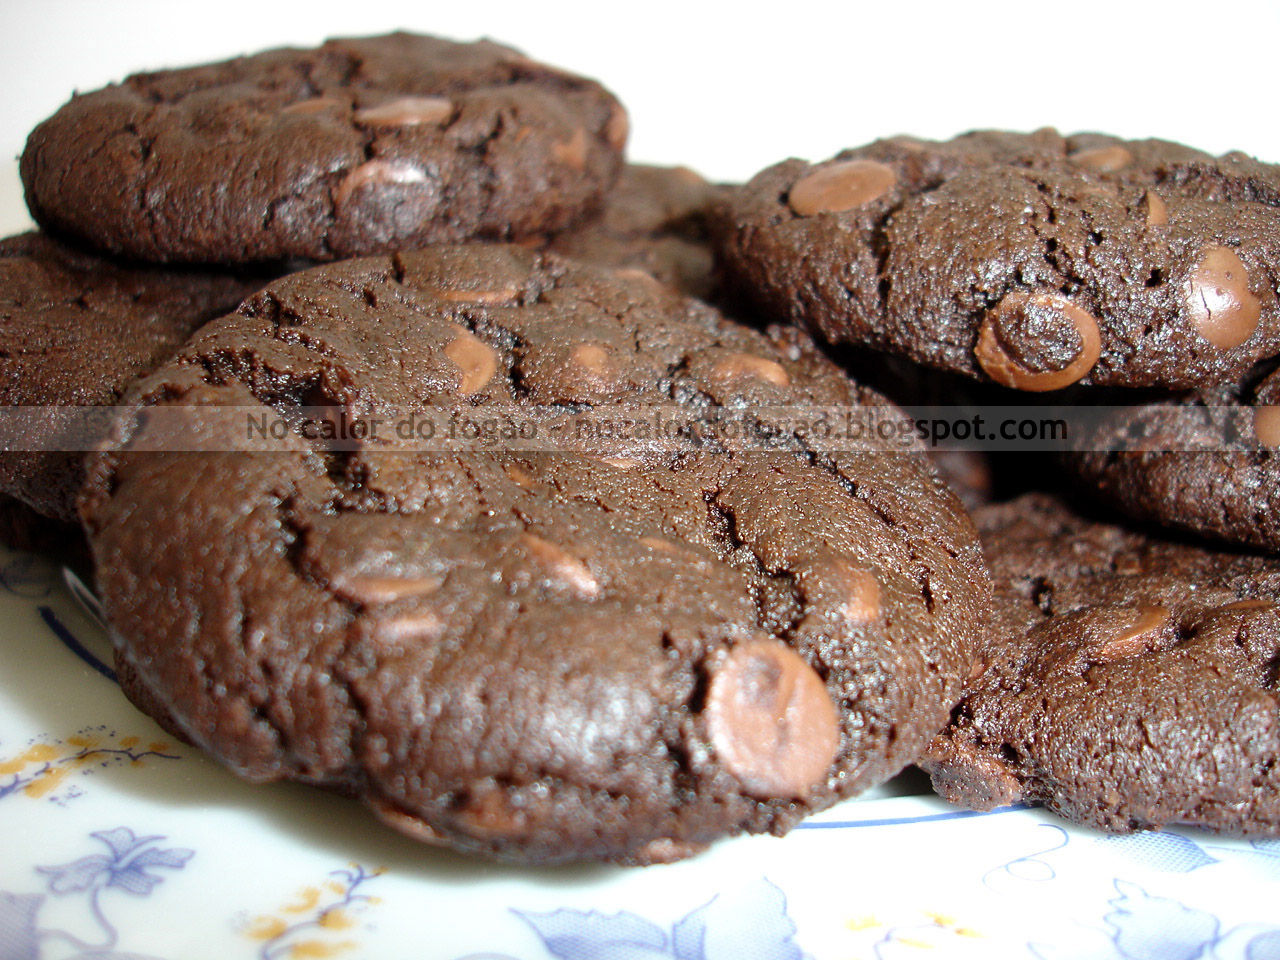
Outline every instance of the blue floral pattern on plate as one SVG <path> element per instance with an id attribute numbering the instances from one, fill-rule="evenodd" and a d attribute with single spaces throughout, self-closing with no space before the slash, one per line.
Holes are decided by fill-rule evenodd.
<path id="1" fill-rule="evenodd" d="M 181 870 L 195 853 L 191 849 L 157 846 L 165 837 L 161 835 L 138 836 L 127 826 L 91 833 L 90 837 L 106 847 L 107 852 L 90 854 L 64 865 L 35 867 L 35 872 L 45 877 L 47 893 L 21 894 L 0 891 L 0 953 L 7 960 L 32 960 L 43 955 L 42 941 L 60 941 L 72 951 L 59 955 L 66 957 L 122 958 L 129 957 L 141 960 L 141 955 L 116 951 L 121 935 L 108 917 L 103 896 L 114 889 L 139 897 L 148 897 L 164 878 L 156 870 Z M 101 935 L 100 942 L 89 942 L 65 930 L 38 927 L 38 917 L 49 895 L 57 897 L 81 897 Z"/>

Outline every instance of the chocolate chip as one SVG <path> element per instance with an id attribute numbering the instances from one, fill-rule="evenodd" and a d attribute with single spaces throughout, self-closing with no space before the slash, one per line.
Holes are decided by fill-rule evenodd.
<path id="1" fill-rule="evenodd" d="M 1099 172 L 1114 172 L 1132 163 L 1134 158 L 1131 152 L 1123 146 L 1117 145 L 1078 150 L 1070 155 L 1070 159 L 1075 163 L 1085 168 Z"/>
<path id="2" fill-rule="evenodd" d="M 415 576 L 405 577 L 364 575 L 359 575 L 341 580 L 333 585 L 334 592 L 345 598 L 366 605 L 391 603 L 401 599 L 428 595 L 438 590 L 443 582 L 439 578 Z"/>
<path id="3" fill-rule="evenodd" d="M 897 182 L 897 175 L 892 168 L 878 162 L 863 160 L 852 160 L 821 167 L 804 177 L 791 188 L 788 200 L 790 208 L 800 216 L 810 216 L 826 212 L 841 212 L 870 203 L 890 191 Z"/>
<path id="4" fill-rule="evenodd" d="M 1097 321 L 1092 315 L 1058 295 L 1015 292 L 1008 295 L 983 318 L 974 355 L 982 369 L 995 381 L 1005 386 L 1025 391 L 1047 391 L 1064 387 L 1085 378 L 1102 353 Z"/>
<path id="5" fill-rule="evenodd" d="M 368 802 L 371 808 L 383 822 L 400 832 L 416 840 L 435 846 L 443 846 L 448 843 L 445 836 L 418 817 L 404 811 L 391 802 L 381 798 L 370 798 Z"/>
<path id="6" fill-rule="evenodd" d="M 762 379 L 780 387 L 787 387 L 790 383 L 790 378 L 786 370 L 781 364 L 764 358 L 743 353 L 733 353 L 717 361 L 711 369 L 711 376 L 719 380 L 732 381 L 744 377 Z"/>
<path id="7" fill-rule="evenodd" d="M 857 624 L 870 624 L 880 617 L 882 600 L 880 584 L 872 573 L 856 566 L 833 552 L 825 552 L 799 576 L 800 586 L 804 593 L 806 605 L 820 612 L 829 611 L 846 623 Z"/>
<path id="8" fill-rule="evenodd" d="M 1220 349 L 1230 349 L 1245 343 L 1257 328 L 1261 315 L 1261 301 L 1249 290 L 1249 273 L 1233 249 L 1222 246 L 1207 247 L 1187 282 L 1185 296 L 1188 314 L 1192 324 L 1205 339 Z"/>
<path id="9" fill-rule="evenodd" d="M 436 289 L 432 291 L 432 295 L 452 302 L 494 304 L 508 304 L 514 301 L 519 295 L 519 290 L 513 287 L 492 289 L 470 289 L 450 288 Z"/>
<path id="10" fill-rule="evenodd" d="M 1147 226 L 1163 226 L 1167 224 L 1168 217 L 1167 206 L 1162 198 L 1154 190 L 1148 190 L 1144 196 L 1145 218 Z"/>
<path id="11" fill-rule="evenodd" d="M 1131 624 L 1112 637 L 1090 648 L 1087 659 L 1092 663 L 1104 664 L 1141 655 L 1156 650 L 1160 642 L 1159 632 L 1169 620 L 1170 612 L 1166 607 L 1143 607 L 1134 614 Z"/>
<path id="12" fill-rule="evenodd" d="M 669 838 L 657 838 L 642 846 L 634 855 L 634 860 L 639 864 L 648 865 L 670 863 L 689 857 L 706 849 L 708 845 Z"/>
<path id="13" fill-rule="evenodd" d="M 625 281 L 637 281 L 642 283 L 651 287 L 659 286 L 660 282 L 650 273 L 642 269 L 631 267 L 614 269 L 614 275 L 618 278 Z"/>
<path id="14" fill-rule="evenodd" d="M 606 140 L 613 149 L 620 151 L 625 147 L 629 134 L 629 119 L 626 110 L 616 102 L 611 106 L 610 115 L 605 127 Z"/>
<path id="15" fill-rule="evenodd" d="M 552 151 L 555 158 L 577 172 L 585 171 L 588 155 L 588 146 L 586 132 L 583 128 L 578 128 L 567 142 L 553 144 Z"/>
<path id="16" fill-rule="evenodd" d="M 529 818 L 525 811 L 515 806 L 502 788 L 495 785 L 489 785 L 478 790 L 469 797 L 465 805 L 456 815 L 459 825 L 470 833 L 481 836 L 517 837 L 527 833 L 529 826 Z"/>
<path id="17" fill-rule="evenodd" d="M 1262 444 L 1272 447 L 1280 447 L 1280 406 L 1264 405 L 1253 408 L 1253 422 L 1255 437 Z"/>
<path id="18" fill-rule="evenodd" d="M 403 97 L 376 106 L 358 110 L 354 116 L 355 121 L 363 126 L 380 127 L 399 127 L 425 124 L 442 125 L 453 115 L 453 106 L 448 99 L 437 97 Z"/>
<path id="19" fill-rule="evenodd" d="M 1226 604 L 1218 608 L 1213 612 L 1241 612 L 1256 611 L 1273 608 L 1275 604 L 1269 601 L 1258 599 L 1245 599 Z"/>
<path id="20" fill-rule="evenodd" d="M 507 465 L 505 471 L 510 480 L 515 484 L 523 489 L 528 489 L 532 488 L 535 482 L 534 478 L 528 472 L 517 466 L 513 465 Z"/>
<path id="21" fill-rule="evenodd" d="M 458 328 L 457 336 L 444 349 L 445 355 L 459 368 L 460 374 L 458 393 L 464 396 L 474 394 L 488 384 L 497 370 L 497 353 L 493 348 L 462 328 Z"/>
<path id="22" fill-rule="evenodd" d="M 285 115 L 295 116 L 305 116 L 338 109 L 344 106 L 343 102 L 331 97 L 315 97 L 295 102 L 285 107 L 280 112 Z"/>
<path id="23" fill-rule="evenodd" d="M 588 599 L 597 596 L 600 591 L 600 584 L 587 565 L 580 559 L 561 547 L 536 535 L 525 533 L 523 540 L 529 555 L 548 571 L 555 582 Z"/>
<path id="24" fill-rule="evenodd" d="M 445 625 L 434 612 L 426 609 L 417 609 L 411 612 L 376 621 L 374 636 L 378 641 L 386 643 L 397 643 L 401 641 L 416 639 L 429 639 L 439 636 Z"/>
<path id="25" fill-rule="evenodd" d="M 711 741 L 721 765 L 742 783 L 744 791 L 755 797 L 804 797 L 823 780 L 839 748 L 836 710 L 820 677 L 794 650 L 778 642 L 753 641 L 734 646 L 711 680 L 706 712 Z"/>
<path id="26" fill-rule="evenodd" d="M 352 169 L 338 186 L 334 197 L 335 205 L 341 207 L 347 204 L 356 192 L 368 186 L 405 185 L 425 183 L 428 178 L 423 170 L 409 162 L 374 159 L 366 162 Z"/>
<path id="27" fill-rule="evenodd" d="M 879 584 L 870 572 L 849 567 L 841 571 L 847 583 L 847 598 L 837 611 L 846 621 L 858 623 L 869 623 L 879 619 L 881 606 L 881 594 Z"/>
<path id="28" fill-rule="evenodd" d="M 607 351 L 598 344 L 590 343 L 584 343 L 574 347 L 571 353 L 572 362 L 596 379 L 603 379 L 609 371 L 609 357 Z"/>

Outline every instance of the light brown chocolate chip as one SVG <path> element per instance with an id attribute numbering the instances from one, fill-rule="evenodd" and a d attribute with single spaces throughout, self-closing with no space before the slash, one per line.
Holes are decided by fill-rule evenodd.
<path id="1" fill-rule="evenodd" d="M 449 100 L 441 97 L 406 97 L 356 111 L 354 118 L 358 124 L 370 127 L 391 128 L 425 124 L 442 125 L 453 115 L 453 105 Z"/>
<path id="2" fill-rule="evenodd" d="M 343 102 L 331 97 L 316 97 L 299 101 L 284 107 L 281 114 L 304 116 L 334 110 L 344 106 Z"/>
<path id="3" fill-rule="evenodd" d="M 451 302 L 466 303 L 497 304 L 509 304 L 518 298 L 520 290 L 514 287 L 506 287 L 494 289 L 434 288 L 427 288 L 427 292 L 434 297 Z"/>
<path id="4" fill-rule="evenodd" d="M 745 793 L 757 797 L 805 797 L 824 780 L 839 748 L 837 712 L 819 675 L 794 650 L 778 642 L 759 640 L 734 646 L 712 677 L 705 712 L 712 745 L 722 766 L 741 783 Z"/>
<path id="5" fill-rule="evenodd" d="M 787 387 L 790 383 L 790 378 L 785 368 L 777 362 L 746 353 L 732 353 L 717 361 L 711 368 L 711 376 L 717 380 L 732 381 L 744 377 L 761 379 L 780 387 Z"/>
<path id="6" fill-rule="evenodd" d="M 341 580 L 333 585 L 334 592 L 343 598 L 367 605 L 391 603 L 406 598 L 424 596 L 436 592 L 443 583 L 439 577 L 405 577 L 358 575 Z"/>
<path id="7" fill-rule="evenodd" d="M 1099 172 L 1113 172 L 1123 168 L 1133 162 L 1133 154 L 1127 149 L 1119 144 L 1080 150 L 1070 154 L 1069 158 L 1078 165 Z"/>
<path id="8" fill-rule="evenodd" d="M 515 465 L 507 465 L 505 471 L 508 477 L 518 486 L 524 489 L 529 489 L 533 487 L 535 483 L 533 476 L 523 469 Z"/>
<path id="9" fill-rule="evenodd" d="M 1259 610 L 1272 608 L 1276 605 L 1273 602 L 1260 599 L 1245 599 L 1223 605 L 1217 608 L 1215 612 L 1231 612 Z"/>
<path id="10" fill-rule="evenodd" d="M 788 196 L 788 204 L 796 214 L 803 216 L 846 211 L 872 202 L 890 191 L 896 183 L 897 177 L 894 169 L 883 164 L 866 160 L 850 160 L 821 167 L 804 177 L 793 186 Z"/>
<path id="11" fill-rule="evenodd" d="M 349 202 L 353 194 L 368 185 L 407 185 L 427 182 L 427 176 L 422 169 L 409 162 L 374 159 L 366 162 L 352 169 L 337 187 L 334 197 L 335 203 L 340 208 Z"/>
<path id="12" fill-rule="evenodd" d="M 807 604 L 824 613 L 829 612 L 850 624 L 864 624 L 878 620 L 881 612 L 881 587 L 875 576 L 868 571 L 856 566 L 833 551 L 824 550 L 800 575 L 799 582 Z"/>
<path id="13" fill-rule="evenodd" d="M 456 337 L 444 349 L 445 355 L 459 368 L 460 374 L 458 393 L 464 396 L 473 394 L 485 387 L 493 377 L 497 370 L 498 356 L 496 351 L 465 329 L 458 327 Z"/>
<path id="14" fill-rule="evenodd" d="M 525 811 L 513 806 L 502 788 L 494 787 L 472 795 L 456 816 L 461 827 L 470 833 L 486 837 L 516 837 L 528 832 L 528 817 Z"/>
<path id="15" fill-rule="evenodd" d="M 1265 446 L 1280 447 L 1280 406 L 1264 405 L 1253 408 L 1253 426 L 1256 439 Z"/>
<path id="16" fill-rule="evenodd" d="M 1092 315 L 1057 294 L 1028 294 L 1017 292 L 1008 295 L 983 318 L 974 354 L 981 368 L 996 382 L 1014 389 L 1037 392 L 1059 389 L 1085 378 L 1101 355 L 1101 343 L 1097 321 Z M 1059 370 L 1027 370 L 1008 354 L 997 333 L 999 327 L 1035 308 L 1057 315 L 1073 326 L 1079 338 L 1078 351 L 1072 361 Z"/>
<path id="17" fill-rule="evenodd" d="M 629 133 L 629 118 L 625 108 L 616 102 L 611 108 L 610 114 L 605 127 L 605 137 L 610 146 L 617 151 L 621 151 L 625 148 Z"/>
<path id="18" fill-rule="evenodd" d="M 683 552 L 676 545 L 662 538 L 651 536 L 643 536 L 638 538 L 640 543 L 650 548 L 659 552 L 673 554 Z"/>
<path id="19" fill-rule="evenodd" d="M 1146 225 L 1152 227 L 1166 225 L 1168 220 L 1167 206 L 1162 198 L 1155 191 L 1147 190 L 1144 199 Z"/>
<path id="20" fill-rule="evenodd" d="M 1098 664 L 1106 664 L 1151 652 L 1159 646 L 1161 630 L 1168 621 L 1170 612 L 1167 608 L 1155 606 L 1140 608 L 1136 613 L 1132 623 L 1114 636 L 1089 649 L 1088 661 Z"/>
<path id="21" fill-rule="evenodd" d="M 583 598 L 593 598 L 600 593 L 600 584 L 585 563 L 561 547 L 536 535 L 525 533 L 522 538 L 530 555 L 549 571 L 553 579 L 569 588 Z"/>
<path id="22" fill-rule="evenodd" d="M 446 845 L 447 841 L 444 835 L 417 817 L 404 811 L 392 803 L 376 797 L 368 801 L 378 818 L 391 827 L 412 838 L 431 845 L 440 846 Z"/>
<path id="23" fill-rule="evenodd" d="M 652 287 L 662 287 L 661 282 L 649 272 L 635 267 L 616 268 L 613 272 L 618 279 L 626 281 L 638 281 Z"/>
<path id="24" fill-rule="evenodd" d="M 591 343 L 583 343 L 574 347 L 571 353 L 571 361 L 593 377 L 598 379 L 606 377 L 610 370 L 609 355 L 604 348 L 597 344 Z"/>
<path id="25" fill-rule="evenodd" d="M 847 621 L 853 623 L 869 623 L 878 619 L 881 611 L 881 592 L 879 583 L 871 573 L 841 561 L 835 568 L 835 572 L 847 598 L 837 609 L 840 616 Z"/>
<path id="26" fill-rule="evenodd" d="M 698 552 L 697 548 L 684 544 L 680 544 L 655 536 L 643 536 L 638 538 L 638 542 L 656 552 L 699 564 L 703 563 L 706 558 Z"/>
<path id="27" fill-rule="evenodd" d="M 576 172 L 582 172 L 586 166 L 588 155 L 588 145 L 586 131 L 582 128 L 578 128 L 569 140 L 563 143 L 552 144 L 552 151 L 555 158 Z"/>
<path id="28" fill-rule="evenodd" d="M 1206 249 L 1186 283 L 1185 298 L 1189 317 L 1194 327 L 1208 342 L 1221 349 L 1231 349 L 1246 342 L 1257 328 L 1261 315 L 1261 301 L 1249 290 L 1249 274 L 1234 250 L 1223 246 L 1214 246 Z"/>
<path id="29" fill-rule="evenodd" d="M 649 865 L 670 863 L 690 857 L 706 849 L 709 845 L 668 838 L 658 838 L 650 841 L 636 851 L 632 857 L 638 864 Z"/>
<path id="30" fill-rule="evenodd" d="M 407 640 L 418 640 L 435 638 L 440 635 L 444 628 L 444 622 L 432 611 L 425 609 L 417 609 L 410 612 L 378 621 L 374 629 L 374 638 L 381 642 L 391 644 Z"/>

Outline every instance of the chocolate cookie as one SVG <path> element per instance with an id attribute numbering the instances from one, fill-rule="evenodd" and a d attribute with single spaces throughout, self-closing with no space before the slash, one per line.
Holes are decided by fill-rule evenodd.
<path id="1" fill-rule="evenodd" d="M 466 44 L 398 32 L 384 37 L 330 40 L 315 50 L 278 49 L 211 65 L 133 75 L 120 84 L 75 97 L 31 134 L 20 165 L 29 205 L 36 220 L 109 251 L 151 261 L 238 262 L 296 258 L 327 260 L 464 238 L 519 238 L 562 229 L 594 208 L 617 175 L 627 134 L 627 115 L 610 93 L 591 81 L 535 63 L 512 49 L 487 41 Z"/>
<path id="2" fill-rule="evenodd" d="M 353 424 L 431 414 L 450 423 L 540 417 L 547 437 L 586 414 L 619 424 L 627 417 L 741 415 L 772 405 L 879 406 L 884 399 L 849 383 L 798 331 L 752 332 L 639 273 L 597 268 L 511 246 L 430 247 L 423 251 L 322 267 L 281 280 L 193 338 L 177 359 L 137 385 L 129 399 L 145 404 L 95 463 L 82 505 L 103 599 L 137 697 L 245 778 L 297 779 L 351 792 L 412 837 L 522 862 L 603 859 L 637 863 L 678 858 L 729 832 L 783 832 L 805 815 L 891 776 L 922 751 L 956 702 L 990 593 L 972 524 L 918 452 L 899 448 L 827 455 L 787 432 L 762 450 L 731 431 L 687 437 L 692 447 L 671 453 L 632 434 L 609 444 L 535 449 L 529 440 L 476 449 L 414 448 Z M 246 415 L 303 424 L 273 453 L 246 453 L 237 444 Z M 324 421 L 367 439 L 336 447 L 306 425 Z M 198 431 L 170 425 L 173 414 L 205 417 Z"/>
<path id="3" fill-rule="evenodd" d="M 827 338 L 904 354 L 920 362 L 1026 391 L 1054 390 L 1074 383 L 1182 388 L 1238 380 L 1258 360 L 1280 352 L 1276 289 L 1280 257 L 1280 170 L 1234 152 L 1219 158 L 1164 141 L 1123 141 L 1094 134 L 1065 137 L 1044 129 L 1033 134 L 975 133 L 941 144 L 901 137 L 846 151 L 819 165 L 792 159 L 768 169 L 734 192 L 717 219 L 718 244 L 728 278 L 774 314 L 807 324 Z"/>
<path id="4" fill-rule="evenodd" d="M 0 494 L 0 543 L 15 549 L 86 558 L 89 552 L 79 524 L 50 518 L 38 513 L 22 501 Z"/>
<path id="5" fill-rule="evenodd" d="M 84 410 L 61 415 L 56 408 L 110 406 L 133 381 L 168 359 L 198 326 L 230 310 L 269 279 L 266 275 L 235 276 L 226 272 L 152 269 L 126 266 L 68 247 L 36 232 L 0 240 L 0 407 L 33 407 L 23 419 L 6 421 L 19 443 L 28 433 L 40 448 L 0 453 L 0 493 L 15 497 L 39 513 L 61 521 L 75 521 L 75 500 L 82 478 L 82 454 L 100 438 Z"/>
<path id="6" fill-rule="evenodd" d="M 1280 551 L 1280 459 L 1275 452 L 1280 443 L 1280 374 L 1266 364 L 1242 385 L 1205 389 L 1188 396 L 1108 412 L 1087 442 L 1089 449 L 1068 455 L 1065 463 L 1103 498 L 1129 515 L 1176 529 L 1242 546 Z"/>
<path id="7" fill-rule="evenodd" d="M 721 190 L 687 167 L 625 166 L 616 189 L 608 196 L 599 219 L 562 234 L 548 248 L 566 256 L 601 265 L 642 270 L 686 294 L 708 300 L 715 287 L 713 256 L 706 231 L 706 215 Z"/>
<path id="8" fill-rule="evenodd" d="M 1277 652 L 1280 648 L 1280 559 L 1212 550 L 1149 537 L 1111 524 L 1089 521 L 1046 495 L 1029 495 L 1011 503 L 983 508 L 975 513 L 996 581 L 996 609 L 986 668 L 974 676 L 948 730 L 936 740 L 923 764 L 939 792 L 954 802 L 982 810 L 1017 801 L 1041 802 L 1068 819 L 1114 832 L 1185 823 L 1236 834 L 1280 834 L 1280 690 L 1277 686 Z"/>

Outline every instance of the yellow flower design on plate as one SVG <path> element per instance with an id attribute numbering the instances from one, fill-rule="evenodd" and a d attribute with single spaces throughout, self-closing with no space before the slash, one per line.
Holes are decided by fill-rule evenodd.
<path id="1" fill-rule="evenodd" d="M 91 773 L 95 769 L 121 765 L 142 766 L 150 759 L 180 759 L 173 745 L 164 741 L 143 742 L 139 736 L 120 736 L 104 727 L 85 729 L 65 738 L 34 742 L 15 755 L 0 760 L 0 801 L 19 793 L 37 799 L 51 796 L 75 773 Z"/>
<path id="2" fill-rule="evenodd" d="M 273 913 L 256 916 L 241 930 L 246 937 L 263 942 L 257 955 L 262 960 L 325 958 L 339 955 L 360 945 L 349 935 L 335 935 L 356 928 L 360 921 L 355 916 L 379 902 L 379 898 L 362 892 L 362 888 L 385 871 L 381 868 L 369 870 L 358 864 L 351 864 L 348 868 L 332 872 L 323 884 L 301 887 Z"/>

